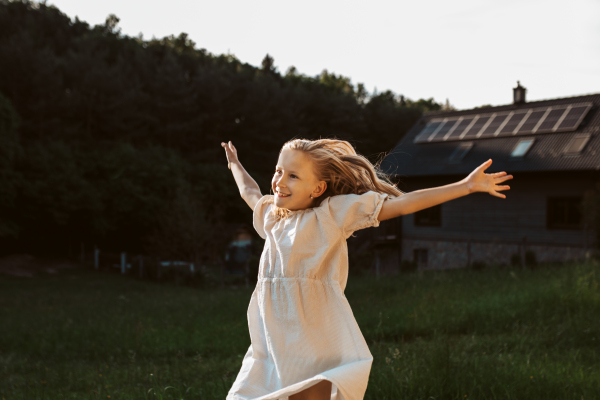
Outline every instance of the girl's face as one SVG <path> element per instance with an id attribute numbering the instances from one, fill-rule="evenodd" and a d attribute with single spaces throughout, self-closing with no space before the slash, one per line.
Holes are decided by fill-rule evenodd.
<path id="1" fill-rule="evenodd" d="M 294 211 L 308 208 L 313 205 L 313 199 L 323 194 L 327 186 L 325 181 L 318 181 L 313 171 L 313 162 L 302 152 L 297 150 L 283 149 L 280 154 L 276 168 L 272 181 L 272 189 L 274 193 L 276 206 Z"/>

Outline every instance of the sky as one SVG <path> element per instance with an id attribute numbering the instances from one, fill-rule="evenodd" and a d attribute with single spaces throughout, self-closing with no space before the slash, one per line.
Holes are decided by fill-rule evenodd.
<path id="1" fill-rule="evenodd" d="M 213 54 L 232 54 L 242 61 L 258 67 L 267 53 L 274 58 L 277 69 L 283 74 L 293 65 L 301 75 L 316 76 L 324 70 L 350 78 L 353 84 L 363 83 L 369 92 L 390 90 L 411 99 L 431 98 L 440 103 L 448 102 L 458 109 L 467 109 L 486 104 L 499 105 L 512 103 L 512 89 L 518 81 L 527 89 L 527 101 L 567 97 L 600 92 L 600 0 L 474 0 L 382 1 L 328 0 L 293 2 L 285 0 L 213 0 L 209 1 L 179 0 L 49 0 L 46 4 L 53 4 L 72 19 L 76 16 L 92 25 L 102 24 L 110 13 L 120 18 L 121 33 L 130 36 L 142 34 L 144 39 L 159 38 L 184 32 L 200 47 Z"/>

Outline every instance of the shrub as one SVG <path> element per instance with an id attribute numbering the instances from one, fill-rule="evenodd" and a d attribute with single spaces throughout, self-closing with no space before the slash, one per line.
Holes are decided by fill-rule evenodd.
<path id="1" fill-rule="evenodd" d="M 511 255 L 510 260 L 510 265 L 513 266 L 520 266 L 521 264 L 521 257 L 519 253 L 515 253 Z"/>
<path id="2" fill-rule="evenodd" d="M 487 264 L 483 261 L 481 260 L 477 260 L 472 262 L 470 268 L 477 271 L 485 269 L 486 265 Z"/>
<path id="3" fill-rule="evenodd" d="M 536 256 L 534 252 L 530 250 L 527 250 L 525 253 L 525 265 L 528 266 L 533 269 L 534 268 L 538 265 L 537 264 Z"/>
<path id="4" fill-rule="evenodd" d="M 402 260 L 400 267 L 401 272 L 406 273 L 408 273 L 413 272 L 417 270 L 417 262 L 414 260 L 408 260 L 404 259 L 406 260 Z"/>

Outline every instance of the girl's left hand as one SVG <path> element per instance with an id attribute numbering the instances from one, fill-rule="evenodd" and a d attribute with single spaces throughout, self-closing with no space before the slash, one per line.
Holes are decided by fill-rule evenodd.
<path id="1" fill-rule="evenodd" d="M 498 186 L 498 184 L 513 178 L 512 174 L 507 176 L 505 171 L 491 174 L 485 174 L 484 172 L 492 163 L 492 159 L 490 159 L 478 167 L 464 179 L 465 183 L 466 183 L 470 193 L 479 192 L 486 192 L 497 197 L 506 198 L 504 194 L 499 193 L 496 191 L 507 190 L 511 188 L 507 185 Z"/>

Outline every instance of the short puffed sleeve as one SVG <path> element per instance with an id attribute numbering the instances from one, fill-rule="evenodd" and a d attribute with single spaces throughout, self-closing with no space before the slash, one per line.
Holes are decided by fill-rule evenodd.
<path id="1" fill-rule="evenodd" d="M 270 213 L 273 202 L 266 201 L 274 198 L 274 195 L 265 195 L 259 199 L 254 208 L 253 213 L 253 225 L 255 229 L 258 233 L 261 238 L 266 239 L 266 223 L 268 219 L 268 214 Z"/>
<path id="2" fill-rule="evenodd" d="M 369 191 L 361 195 L 353 194 L 349 194 L 332 196 L 328 198 L 328 204 L 329 212 L 340 229 L 342 229 L 347 238 L 355 231 L 369 227 L 378 227 L 380 222 L 377 218 L 383 205 L 384 201 L 388 199 L 389 195 L 372 191 Z"/>

